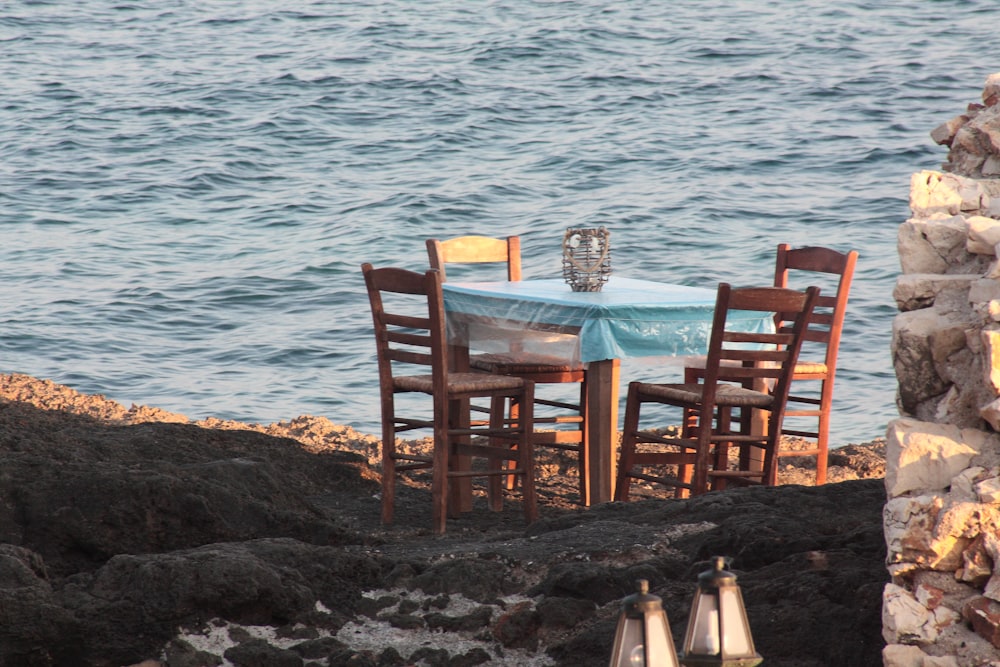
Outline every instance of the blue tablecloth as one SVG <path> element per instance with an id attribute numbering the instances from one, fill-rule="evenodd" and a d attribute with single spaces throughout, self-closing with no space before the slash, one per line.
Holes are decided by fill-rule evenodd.
<path id="1" fill-rule="evenodd" d="M 716 298 L 716 290 L 660 283 L 612 276 L 601 292 L 575 292 L 561 279 L 529 280 L 514 282 L 467 282 L 445 283 L 443 287 L 446 313 L 473 317 L 485 326 L 498 331 L 557 330 L 574 337 L 579 360 L 584 362 L 633 357 L 702 355 L 706 353 Z M 733 326 L 746 331 L 773 331 L 773 321 L 767 313 L 733 312 L 729 315 Z M 466 341 L 475 350 L 476 340 Z"/>

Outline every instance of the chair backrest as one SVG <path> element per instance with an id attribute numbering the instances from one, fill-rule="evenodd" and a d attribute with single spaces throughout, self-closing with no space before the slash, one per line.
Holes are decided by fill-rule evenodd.
<path id="1" fill-rule="evenodd" d="M 835 369 L 849 293 L 859 252 L 853 250 L 846 253 L 823 247 L 806 247 L 793 249 L 787 244 L 778 244 L 777 249 L 774 286 L 785 288 L 789 287 L 789 275 L 793 275 L 793 282 L 800 284 L 817 285 L 817 273 L 828 274 L 830 283 L 835 283 L 835 290 L 829 290 L 826 285 L 819 285 L 826 292 L 821 295 L 811 319 L 809 330 L 806 336 L 807 348 L 811 342 L 823 347 L 822 354 L 829 373 Z"/>
<path id="2" fill-rule="evenodd" d="M 434 380 L 435 395 L 444 396 L 447 381 L 446 331 L 440 273 L 434 269 L 419 273 L 395 267 L 375 268 L 369 263 L 363 263 L 362 268 L 371 306 L 376 342 L 380 384 L 383 401 L 391 399 L 396 364 L 405 364 L 429 367 Z M 427 375 L 426 367 L 422 372 Z"/>
<path id="3" fill-rule="evenodd" d="M 738 381 L 751 388 L 757 383 L 773 383 L 772 394 L 774 398 L 771 420 L 781 419 L 795 365 L 819 296 L 820 288 L 813 286 L 803 291 L 774 287 L 732 288 L 728 283 L 720 283 L 718 290 L 704 378 L 704 400 L 713 402 L 720 374 L 728 381 Z M 726 322 L 729 311 L 754 311 L 775 313 L 780 322 L 774 331 L 748 332 L 734 329 Z"/>
<path id="4" fill-rule="evenodd" d="M 507 281 L 521 281 L 521 266 L 520 237 L 511 235 L 505 239 L 473 235 L 454 238 L 442 241 L 430 238 L 426 242 L 430 267 L 439 271 L 443 282 L 447 280 L 446 264 L 505 263 L 507 268 Z"/>

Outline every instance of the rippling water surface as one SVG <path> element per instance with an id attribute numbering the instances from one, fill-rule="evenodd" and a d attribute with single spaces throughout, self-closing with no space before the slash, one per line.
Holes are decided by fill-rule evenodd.
<path id="1" fill-rule="evenodd" d="M 0 369 L 50 378 L 83 391 L 189 414 L 268 422 L 308 413 L 377 433 L 378 402 L 369 313 L 358 264 L 425 266 L 423 239 L 469 233 L 522 235 L 526 278 L 559 276 L 559 242 L 566 226 L 604 224 L 612 230 L 615 270 L 621 275 L 703 286 L 770 281 L 776 243 L 827 245 L 862 252 L 843 344 L 833 427 L 835 445 L 879 436 L 896 413 L 889 346 L 898 225 L 907 218 L 910 174 L 939 167 L 947 152 L 928 133 L 979 99 L 986 76 L 1000 69 L 994 45 L 1000 9 L 992 0 L 801 1 L 775 0 L 412 2 L 102 0 L 80 3 L 14 0 L 0 14 L 0 317 Z M 622 380 L 648 371 L 626 360 Z"/>

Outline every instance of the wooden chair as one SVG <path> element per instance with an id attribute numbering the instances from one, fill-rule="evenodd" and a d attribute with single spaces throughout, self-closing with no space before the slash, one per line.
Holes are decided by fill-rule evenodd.
<path id="1" fill-rule="evenodd" d="M 815 446 L 808 449 L 779 451 L 779 457 L 816 456 L 816 485 L 825 484 L 827 476 L 830 418 L 839 346 L 847 307 L 848 297 L 858 256 L 857 250 L 844 253 L 824 247 L 806 247 L 793 249 L 787 244 L 778 244 L 774 280 L 775 287 L 788 287 L 790 273 L 798 284 L 819 285 L 827 294 L 819 298 L 801 354 L 805 359 L 797 363 L 785 415 L 786 419 L 783 434 L 814 440 Z M 685 369 L 685 382 L 696 382 L 703 374 L 703 368 L 693 365 Z M 810 420 L 815 420 L 815 428 L 806 428 Z"/>
<path id="2" fill-rule="evenodd" d="M 587 457 L 585 433 L 587 368 L 581 363 L 573 364 L 559 358 L 526 352 L 515 344 L 507 352 L 476 354 L 470 357 L 470 366 L 475 369 L 491 373 L 518 377 L 530 380 L 537 385 L 575 383 L 580 385 L 579 398 L 576 402 L 561 401 L 538 397 L 536 391 L 534 420 L 536 427 L 531 439 L 535 445 L 555 448 L 576 453 L 579 476 L 579 490 L 581 502 L 585 501 L 587 493 Z M 505 264 L 508 281 L 521 281 L 520 239 L 516 235 L 504 239 L 481 236 L 464 236 L 446 240 L 428 239 L 426 245 L 431 268 L 439 270 L 446 281 L 446 265 L 489 264 Z M 515 400 L 509 407 L 509 418 L 517 419 L 521 408 Z M 501 401 L 492 406 L 490 410 L 503 411 L 508 409 Z M 538 425 L 546 425 L 545 430 L 538 430 Z M 513 480 L 508 479 L 508 488 Z"/>
<path id="3" fill-rule="evenodd" d="M 672 485 L 678 497 L 689 491 L 694 494 L 725 487 L 727 481 L 773 485 L 777 478 L 777 452 L 791 377 L 820 290 L 813 286 L 804 292 L 772 287 L 734 289 L 726 282 L 719 285 L 707 358 L 701 383 L 657 384 L 634 381 L 629 384 L 615 500 L 628 501 L 632 478 Z M 640 430 L 640 409 L 646 402 L 675 406 L 694 419 L 686 423 L 677 437 Z M 727 329 L 726 317 L 730 310 L 775 312 L 780 324 L 775 332 L 750 333 Z M 753 433 L 751 411 L 765 410 L 775 428 L 768 434 Z M 729 447 L 738 446 L 742 465 L 736 471 L 728 468 Z M 762 454 L 763 468 L 755 471 L 746 464 L 754 453 Z M 763 383 L 774 383 L 771 391 L 755 390 Z M 719 382 L 721 373 L 734 382 Z M 663 466 L 678 466 L 673 474 Z"/>
<path id="4" fill-rule="evenodd" d="M 381 401 L 382 442 L 382 522 L 392 523 L 397 473 L 430 468 L 432 476 L 433 527 L 437 534 L 445 531 L 448 508 L 458 508 L 455 479 L 488 475 L 490 509 L 502 510 L 501 476 L 511 474 L 520 477 L 524 511 L 528 523 L 537 517 L 533 453 L 530 435 L 533 424 L 533 385 L 530 380 L 481 372 L 451 372 L 449 368 L 440 272 L 432 270 L 422 274 L 398 268 L 374 268 L 366 262 L 362 269 L 370 301 L 376 341 Z M 474 423 L 461 408 L 463 402 L 479 397 L 516 399 L 523 407 L 516 425 L 505 425 L 502 419 Z M 397 434 L 413 430 L 432 431 L 433 447 L 429 453 L 408 454 L 397 449 Z M 396 396 L 405 392 L 416 392 L 431 396 L 431 409 L 419 416 L 397 415 Z M 473 457 L 487 459 L 485 471 L 461 464 Z M 418 375 L 399 374 L 402 369 L 417 369 Z M 516 464 L 503 470 L 500 464 L 511 461 Z"/>

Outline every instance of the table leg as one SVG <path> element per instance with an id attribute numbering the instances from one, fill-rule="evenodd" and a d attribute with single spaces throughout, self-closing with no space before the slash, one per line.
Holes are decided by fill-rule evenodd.
<path id="1" fill-rule="evenodd" d="M 453 516 L 459 513 L 471 511 L 473 506 L 472 479 L 468 477 L 458 477 L 451 480 L 449 487 L 449 503 L 450 511 Z M 449 368 L 456 372 L 467 372 L 469 368 L 469 347 L 451 343 L 448 348 L 449 358 Z M 453 423 L 460 427 L 468 427 L 470 420 L 470 402 L 466 400 L 454 401 L 450 408 Z M 471 466 L 471 457 L 464 455 L 452 457 L 450 465 L 454 470 L 469 470 Z"/>
<path id="2" fill-rule="evenodd" d="M 755 435 L 767 436 L 768 428 L 768 421 L 769 413 L 761 410 L 753 410 L 751 420 L 751 433 Z M 763 450 L 751 447 L 750 450 L 750 457 L 748 469 L 752 471 L 759 472 L 763 471 Z M 769 388 L 764 380 L 759 380 L 754 383 L 753 389 L 757 391 L 769 392 Z"/>
<path id="3" fill-rule="evenodd" d="M 589 468 L 587 486 L 583 503 L 587 506 L 612 500 L 617 458 L 619 385 L 620 363 L 618 359 L 589 362 L 587 374 L 586 418 L 584 438 Z"/>

